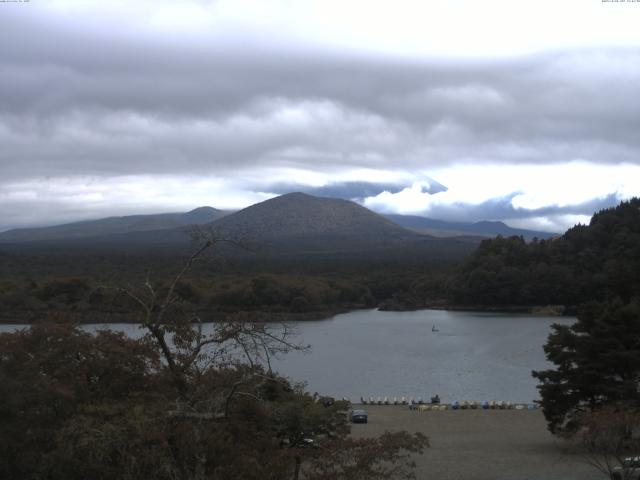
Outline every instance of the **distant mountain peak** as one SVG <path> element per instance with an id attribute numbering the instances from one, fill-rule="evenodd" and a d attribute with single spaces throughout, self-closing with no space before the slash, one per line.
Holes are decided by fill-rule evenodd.
<path id="1" fill-rule="evenodd" d="M 277 238 L 310 237 L 319 238 L 325 236 L 348 238 L 371 238 L 412 237 L 417 235 L 397 225 L 382 216 L 348 200 L 333 198 L 317 197 L 299 192 L 291 192 L 256 204 L 216 221 L 211 225 L 228 235 L 236 237 L 247 237 L 260 240 L 272 240 Z"/>
<path id="2" fill-rule="evenodd" d="M 226 213 L 222 211 L 209 206 L 203 206 L 194 209 L 181 215 L 181 219 L 184 223 L 189 224 L 204 224 L 209 223 L 221 217 Z"/>
<path id="3" fill-rule="evenodd" d="M 208 213 L 221 211 L 217 209 L 209 206 L 202 206 L 194 209 L 188 212 L 186 212 L 186 214 L 190 214 L 207 212 Z"/>
<path id="4" fill-rule="evenodd" d="M 274 202 L 276 203 L 294 201 L 310 201 L 319 200 L 325 197 L 319 197 L 309 194 L 297 191 L 280 195 L 269 199 L 254 205 L 262 203 L 269 202 Z"/>
<path id="5" fill-rule="evenodd" d="M 302 198 L 323 198 L 321 197 L 316 197 L 312 195 L 298 191 L 294 191 L 296 192 L 290 192 L 273 198 L 280 199 L 287 199 L 299 197 Z"/>

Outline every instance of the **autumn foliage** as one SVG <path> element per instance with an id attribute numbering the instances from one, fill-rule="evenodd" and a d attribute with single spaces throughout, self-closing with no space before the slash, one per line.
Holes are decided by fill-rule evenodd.
<path id="1" fill-rule="evenodd" d="M 88 333 L 64 318 L 36 324 L 22 331 L 0 334 L 0 479 L 84 479 L 179 480 L 360 479 L 414 478 L 411 454 L 421 453 L 428 443 L 423 435 L 398 432 L 371 439 L 354 439 L 349 436 L 348 401 L 327 406 L 271 371 L 269 357 L 302 347 L 293 341 L 287 326 L 235 321 L 213 323 L 207 329 L 181 305 L 180 281 L 205 249 L 214 246 L 210 240 L 190 258 L 171 283 L 158 290 L 150 281 L 135 288 L 116 288 L 116 293 L 125 296 L 136 306 L 143 335 L 137 340 L 109 330 Z"/>

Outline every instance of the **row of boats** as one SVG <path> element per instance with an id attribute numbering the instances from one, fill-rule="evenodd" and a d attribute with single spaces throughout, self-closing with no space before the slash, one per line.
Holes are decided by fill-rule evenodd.
<path id="1" fill-rule="evenodd" d="M 432 405 L 433 404 L 416 405 L 413 409 L 422 411 L 435 410 L 445 410 L 450 409 L 454 410 L 477 409 L 490 410 L 488 409 L 513 410 L 533 410 L 538 407 L 534 404 L 528 404 L 499 401 L 484 401 L 480 402 L 472 401 L 464 401 L 460 402 L 456 401 L 450 404 Z"/>
<path id="2" fill-rule="evenodd" d="M 440 399 L 438 395 L 437 395 L 433 397 L 432 396 L 429 402 L 425 401 L 421 396 L 414 400 L 414 397 L 409 397 L 407 400 L 407 397 L 393 397 L 392 399 L 388 397 L 382 397 L 378 396 L 376 400 L 373 396 L 372 396 L 367 399 L 366 397 L 360 397 L 360 403 L 364 405 L 408 405 L 412 405 L 416 404 L 419 405 L 431 403 L 432 404 L 440 404 Z"/>
<path id="3" fill-rule="evenodd" d="M 360 403 L 364 405 L 409 405 L 410 409 L 425 411 L 426 410 L 444 410 L 451 409 L 455 410 L 476 409 L 501 409 L 532 410 L 537 408 L 536 404 L 513 403 L 514 402 L 502 401 L 455 401 L 449 404 L 441 404 L 437 395 L 426 402 L 421 396 L 414 400 L 414 397 L 380 397 L 360 397 Z"/>

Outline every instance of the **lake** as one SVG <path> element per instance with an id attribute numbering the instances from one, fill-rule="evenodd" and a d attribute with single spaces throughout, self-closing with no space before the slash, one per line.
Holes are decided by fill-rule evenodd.
<path id="1" fill-rule="evenodd" d="M 457 400 L 497 400 L 528 402 L 539 397 L 531 374 L 532 370 L 549 368 L 550 364 L 545 359 L 542 347 L 546 341 L 552 323 L 571 324 L 576 318 L 565 318 L 510 314 L 424 310 L 409 312 L 395 312 L 368 310 L 338 315 L 325 321 L 298 323 L 300 339 L 312 347 L 310 354 L 292 353 L 276 364 L 279 371 L 293 379 L 307 379 L 309 390 L 357 399 L 361 396 L 421 396 L 425 398 L 437 394 L 446 402 Z M 438 331 L 432 332 L 434 325 Z"/>
<path id="2" fill-rule="evenodd" d="M 371 310 L 361 310 L 335 316 L 326 320 L 289 323 L 296 326 L 300 343 L 312 345 L 308 353 L 295 352 L 273 361 L 274 369 L 294 381 L 308 381 L 308 391 L 358 400 L 362 396 L 429 397 L 438 393 L 444 403 L 459 400 L 500 400 L 516 402 L 529 402 L 539 397 L 530 371 L 549 368 L 542 349 L 553 323 L 571 324 L 576 318 L 492 313 L 427 310 L 408 312 L 394 312 Z M 140 336 L 137 325 L 115 324 L 109 328 L 126 331 L 131 336 Z M 0 325 L 0 331 L 10 331 L 22 326 Z M 101 327 L 94 325 L 87 328 L 94 329 Z"/>

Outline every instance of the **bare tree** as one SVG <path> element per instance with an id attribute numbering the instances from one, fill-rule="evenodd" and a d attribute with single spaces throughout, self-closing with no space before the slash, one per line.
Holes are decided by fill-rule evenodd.
<path id="1" fill-rule="evenodd" d="M 615 480 L 629 480 L 638 478 L 640 463 L 640 414 L 637 410 L 620 406 L 611 406 L 586 413 L 581 418 L 582 428 L 575 434 L 573 438 L 584 453 L 586 461 L 609 478 Z"/>
<path id="2" fill-rule="evenodd" d="M 226 244 L 247 250 L 247 244 L 238 240 L 223 238 L 214 232 L 195 227 L 190 231 L 196 247 L 167 284 L 159 285 L 148 276 L 141 285 L 114 288 L 117 292 L 129 298 L 138 306 L 142 328 L 147 332 L 143 340 L 156 347 L 170 375 L 177 392 L 175 409 L 168 411 L 168 418 L 178 422 L 189 422 L 194 442 L 190 453 L 192 461 L 185 461 L 180 445 L 171 443 L 171 449 L 182 478 L 197 480 L 204 478 L 209 454 L 201 439 L 207 438 L 210 422 L 227 419 L 234 399 L 248 397 L 258 400 L 265 383 L 282 381 L 272 373 L 272 358 L 279 354 L 307 348 L 293 341 L 294 333 L 290 325 L 228 319 L 204 325 L 199 315 L 184 308 L 184 302 L 179 287 L 196 264 L 211 260 L 221 245 Z"/>
<path id="3" fill-rule="evenodd" d="M 288 324 L 235 320 L 222 320 L 206 325 L 206 332 L 200 316 L 183 308 L 183 299 L 179 292 L 179 285 L 197 263 L 210 262 L 211 256 L 223 243 L 244 249 L 249 249 L 246 243 L 233 239 L 222 238 L 214 232 L 194 227 L 191 234 L 196 246 L 175 275 L 164 287 L 157 287 L 148 276 L 141 285 L 115 288 L 119 293 L 129 298 L 138 306 L 141 317 L 141 327 L 147 331 L 146 338 L 158 348 L 180 395 L 185 401 L 188 394 L 190 380 L 201 375 L 210 368 L 234 367 L 239 365 L 262 366 L 268 374 L 272 371 L 272 359 L 279 354 L 309 348 L 296 343 L 294 329 Z M 241 382 L 230 387 L 230 392 L 225 395 L 226 411 L 231 397 L 243 394 L 241 386 L 252 382 Z"/>

